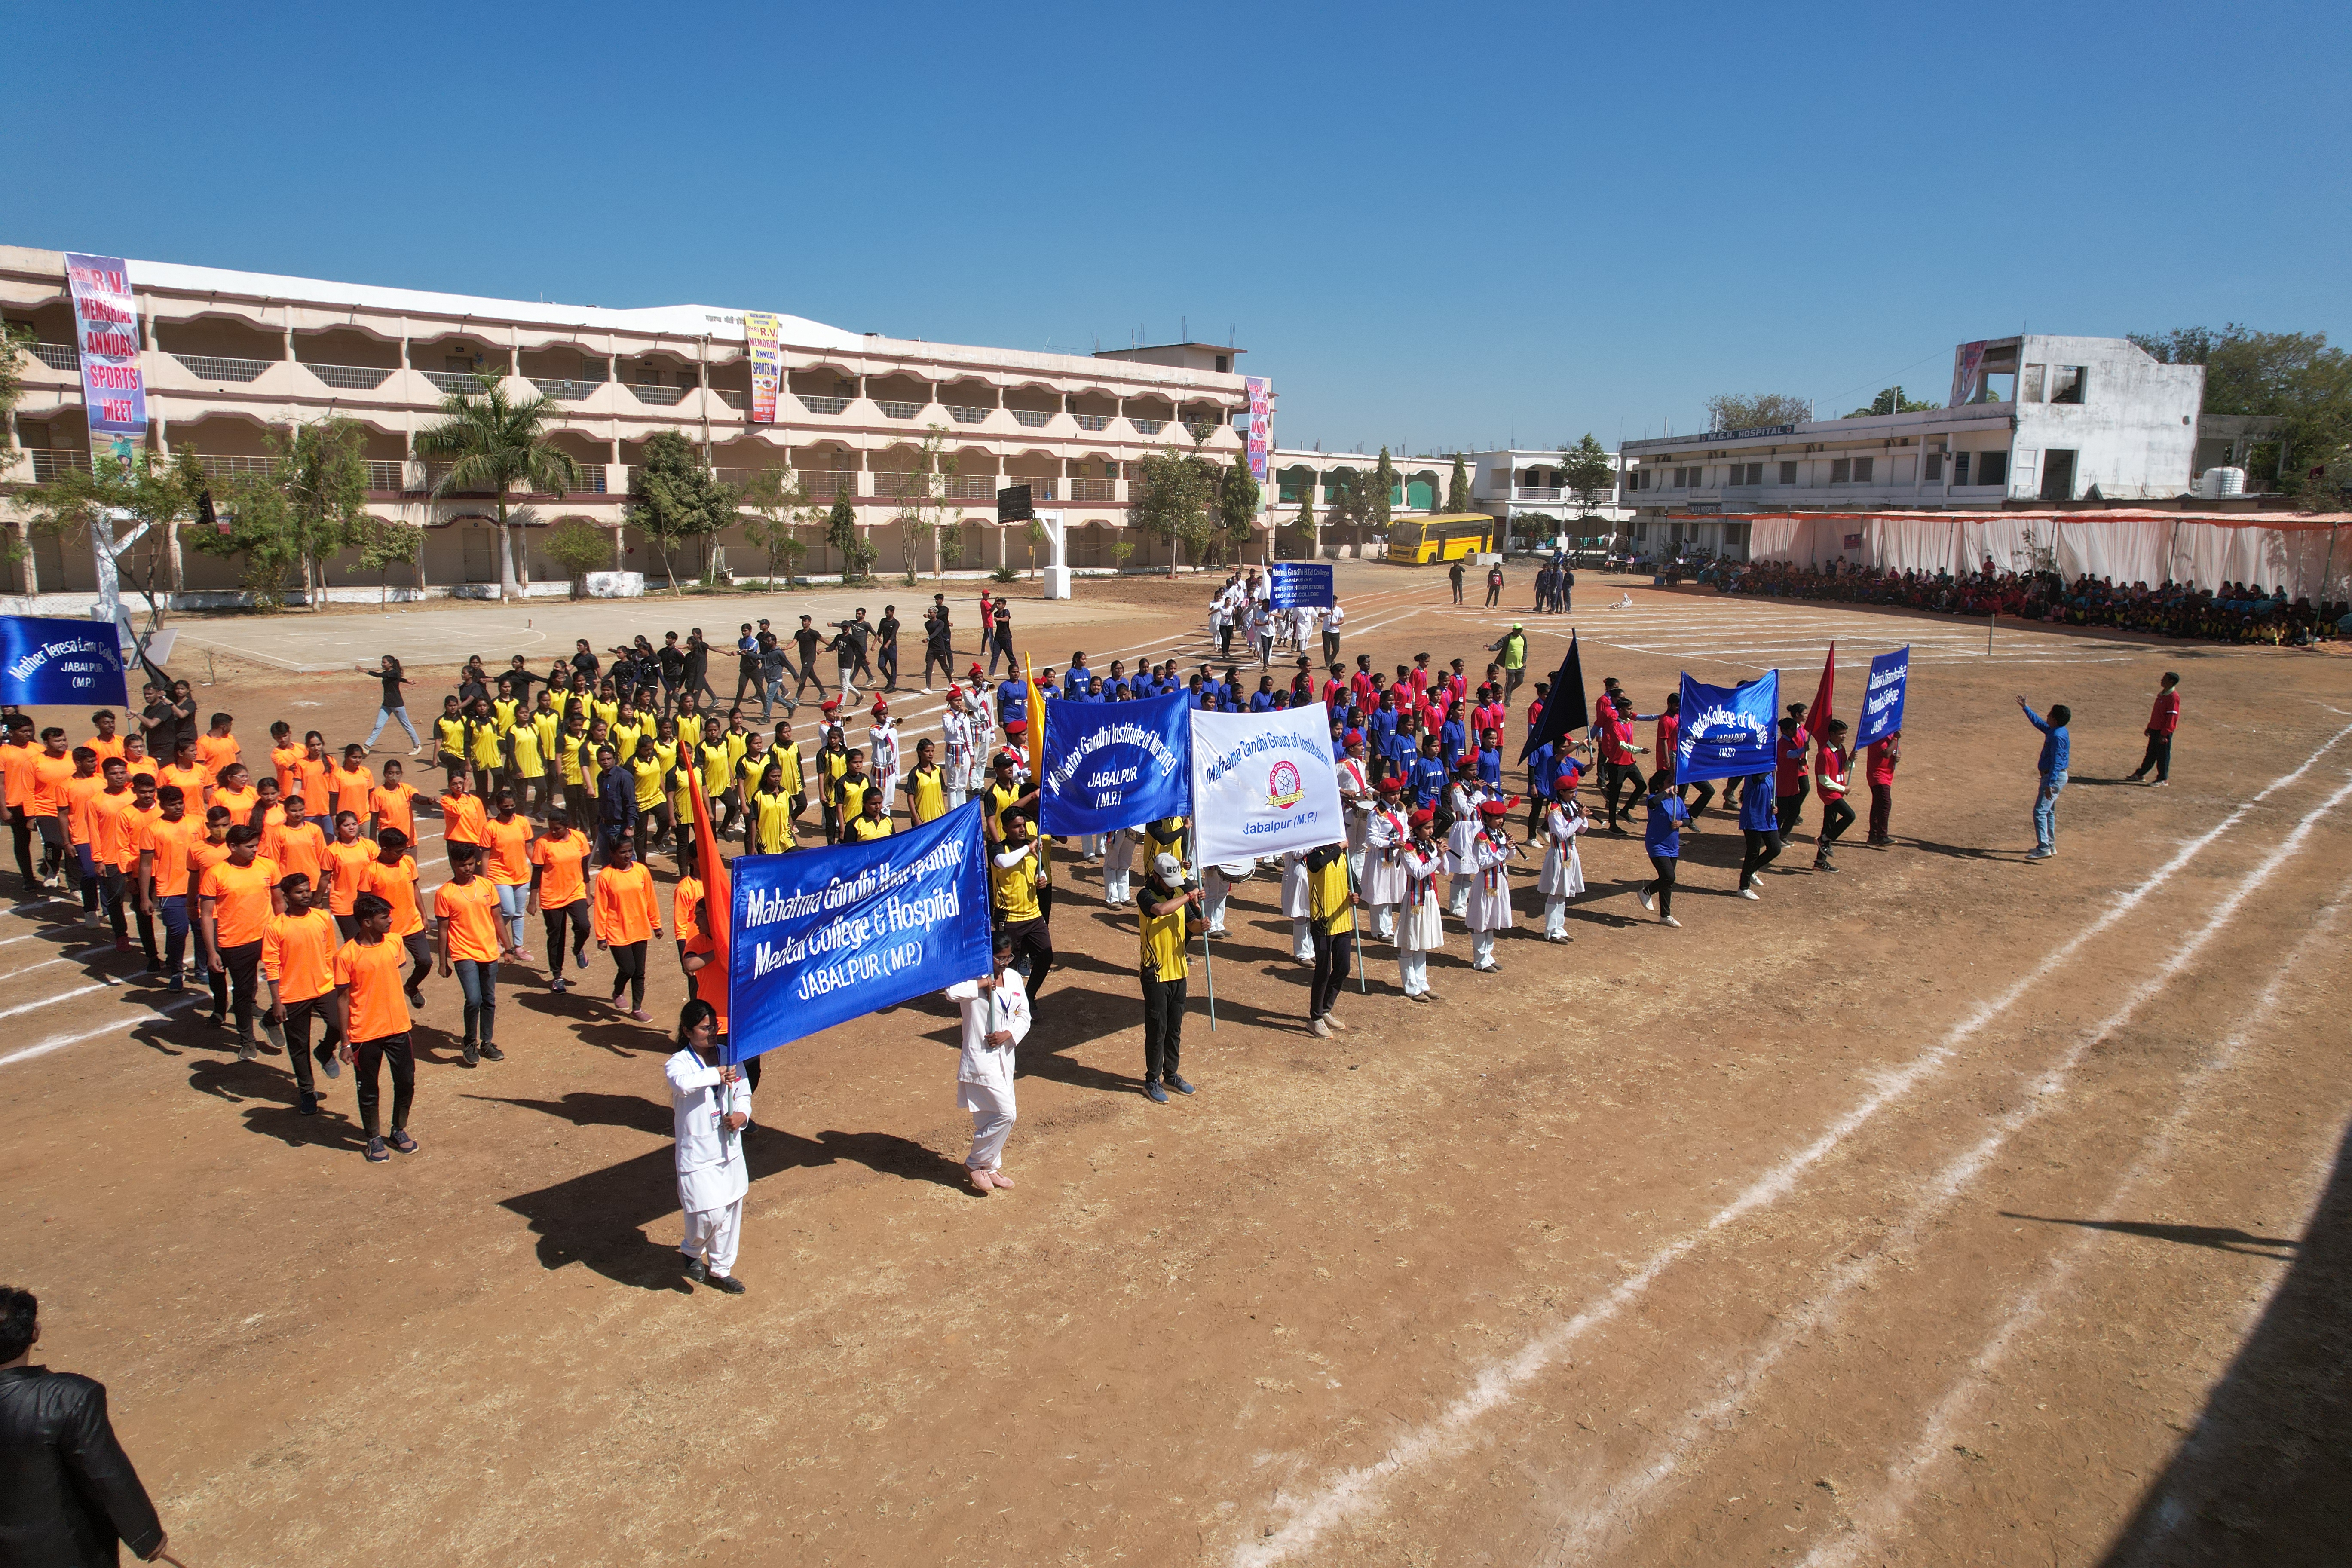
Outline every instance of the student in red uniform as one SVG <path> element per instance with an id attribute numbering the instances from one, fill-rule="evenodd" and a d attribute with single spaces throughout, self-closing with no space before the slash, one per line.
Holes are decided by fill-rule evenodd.
<path id="1" fill-rule="evenodd" d="M 2147 743 L 2139 765 L 2127 776 L 2134 782 L 2142 782 L 2152 767 L 2156 777 L 2147 782 L 2153 787 L 2168 784 L 2172 742 L 2179 720 L 2180 705 L 2178 693 L 2179 673 L 2168 671 L 2163 674 L 2145 732 Z"/>
<path id="2" fill-rule="evenodd" d="M 393 906 L 377 894 L 362 893 L 356 900 L 355 916 L 360 934 L 336 951 L 331 973 L 334 984 L 331 1018 L 345 1038 L 338 1055 L 355 1067 L 357 1099 L 371 1163 L 390 1159 L 379 1116 L 379 1068 L 389 1061 L 394 1092 L 390 1121 L 390 1147 L 408 1154 L 419 1147 L 405 1127 L 415 1096 L 415 1065 L 410 1038 L 410 1015 L 403 1000 L 401 975 L 402 946 L 389 937 L 394 920 Z"/>
<path id="3" fill-rule="evenodd" d="M 1823 805 L 1823 826 L 1818 839 L 1814 870 L 1836 872 L 1832 850 L 1837 839 L 1854 822 L 1855 811 L 1846 800 L 1853 753 L 1844 742 L 1849 729 L 1844 721 L 1832 719 L 1828 722 L 1814 762 L 1815 787 Z"/>
<path id="4" fill-rule="evenodd" d="M 1775 813 L 1780 842 L 1784 850 L 1800 818 L 1809 786 L 1807 769 L 1810 738 L 1793 713 L 1779 720 L 1779 748 L 1775 776 Z"/>
<path id="5" fill-rule="evenodd" d="M 280 1027 L 298 1089 L 298 1113 L 306 1116 L 315 1115 L 319 1100 L 312 1070 L 310 1022 L 314 1013 L 325 1016 L 326 1032 L 314 1058 L 331 1079 L 341 1074 L 334 1048 L 341 1040 L 327 1001 L 333 990 L 333 954 L 342 940 L 330 910 L 328 884 L 300 871 L 283 876 L 278 886 L 286 913 L 272 916 L 266 924 L 260 968 L 270 991 L 269 1019 Z"/>
<path id="6" fill-rule="evenodd" d="M 1900 757 L 1900 731 L 1894 731 L 1874 743 L 1865 751 L 1865 774 L 1872 801 L 1866 846 L 1883 847 L 1892 844 L 1889 830 L 1894 777 Z"/>

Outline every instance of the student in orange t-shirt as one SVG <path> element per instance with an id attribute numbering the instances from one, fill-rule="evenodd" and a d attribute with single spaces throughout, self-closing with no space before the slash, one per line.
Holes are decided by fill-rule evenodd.
<path id="1" fill-rule="evenodd" d="M 30 848 L 33 828 L 29 810 L 34 786 L 34 762 L 42 751 L 34 739 L 34 722 L 26 714 L 10 714 L 5 722 L 5 742 L 0 744 L 0 778 L 5 778 L 5 797 L 25 895 L 28 900 L 42 883 L 37 875 Z"/>
<path id="2" fill-rule="evenodd" d="M 513 788 L 501 785 L 492 797 L 493 808 L 482 826 L 484 848 L 483 873 L 498 891 L 501 918 L 506 923 L 515 962 L 530 963 L 532 958 L 524 946 L 524 926 L 532 873 L 529 850 L 533 832 L 531 822 L 517 811 Z"/>
<path id="3" fill-rule="evenodd" d="M 200 820 L 186 815 L 184 793 L 177 785 L 164 785 L 156 791 L 158 817 L 142 831 L 137 889 L 142 919 L 161 915 L 165 931 L 164 970 L 168 993 L 184 992 L 184 961 L 191 924 L 188 910 L 189 878 L 187 861 L 190 844 L 203 835 Z"/>
<path id="4" fill-rule="evenodd" d="M 378 835 L 376 858 L 361 874 L 361 891 L 385 899 L 394 913 L 389 934 L 401 944 L 414 964 L 405 987 L 410 1006 L 423 1007 L 422 984 L 431 972 L 433 943 L 417 901 L 418 868 L 413 857 L 407 855 L 405 836 L 388 828 Z"/>
<path id="5" fill-rule="evenodd" d="M 443 835 L 453 869 L 457 848 L 463 844 L 485 848 L 487 811 L 482 798 L 473 793 L 470 774 L 463 766 L 451 773 L 437 803 L 444 821 Z"/>
<path id="6" fill-rule="evenodd" d="M 319 1099 L 312 1073 L 313 1053 L 309 1044 L 312 1014 L 322 1015 L 327 1029 L 314 1058 L 331 1078 L 341 1074 L 334 1049 L 341 1037 L 331 1009 L 333 954 L 342 940 L 328 910 L 328 886 L 299 871 L 285 875 L 278 885 L 286 913 L 271 917 L 265 928 L 261 971 L 270 988 L 269 1019 L 279 1027 L 299 1092 L 297 1112 L 305 1116 L 315 1115 Z"/>
<path id="7" fill-rule="evenodd" d="M 78 772 L 62 729 L 51 727 L 41 731 L 43 749 L 34 759 L 27 815 L 43 838 L 44 848 L 39 879 L 46 884 L 59 877 L 71 851 L 67 813 L 68 808 L 66 786 Z"/>
<path id="8" fill-rule="evenodd" d="M 111 710 L 101 710 L 92 714 L 95 733 L 82 743 L 98 754 L 101 764 L 110 757 L 120 758 L 125 755 L 125 740 L 119 734 L 117 715 Z"/>
<path id="9" fill-rule="evenodd" d="M 630 1016 L 642 1023 L 651 1020 L 644 1006 L 646 953 L 649 941 L 663 934 L 657 899 L 650 869 L 635 859 L 634 840 L 625 836 L 616 840 L 609 851 L 610 858 L 594 882 L 593 923 L 600 951 L 610 951 L 616 965 L 615 988 L 610 1002 L 618 1010 L 625 988 L 631 998 Z"/>
<path id="10" fill-rule="evenodd" d="M 104 788 L 104 779 L 98 770 L 96 753 L 85 746 L 72 749 L 73 772 L 64 784 L 60 816 L 65 822 L 69 843 L 76 857 L 85 923 L 97 924 L 100 920 L 97 863 L 91 844 L 90 800 Z"/>
<path id="11" fill-rule="evenodd" d="M 142 773 L 131 783 L 130 804 L 121 812 L 116 823 L 116 872 L 119 905 L 135 914 L 140 939 L 146 958 L 145 973 L 160 973 L 163 966 L 156 943 L 154 925 L 141 880 L 142 849 L 147 827 L 162 819 L 152 774 Z M 118 937 L 122 933 L 122 921 L 119 914 L 115 922 Z"/>
<path id="12" fill-rule="evenodd" d="M 217 712 L 210 716 L 210 728 L 206 733 L 195 737 L 197 754 L 203 765 L 216 778 L 229 764 L 240 761 L 241 744 L 232 735 L 233 717 L 226 712 Z"/>
<path id="13" fill-rule="evenodd" d="M 197 758 L 194 740 L 184 738 L 175 742 L 172 760 L 157 772 L 159 784 L 174 785 L 182 790 L 190 814 L 200 816 L 209 802 L 215 780 L 213 775 Z"/>
<path id="14" fill-rule="evenodd" d="M 269 726 L 272 743 L 269 759 L 281 799 L 301 792 L 300 764 L 305 750 L 294 742 L 290 724 L 279 720 Z"/>
<path id="15" fill-rule="evenodd" d="M 321 873 L 326 864 L 328 846 L 324 836 L 317 826 L 308 819 L 303 797 L 298 793 L 287 802 L 283 820 L 263 829 L 263 853 L 278 865 L 282 878 L 298 872 L 322 889 L 328 885 Z"/>
<path id="16" fill-rule="evenodd" d="M 344 941 L 354 940 L 358 934 L 354 903 L 362 888 L 363 872 L 378 859 L 378 847 L 360 837 L 358 816 L 345 811 L 332 816 L 337 836 L 326 846 L 325 867 L 330 891 L 328 907 Z"/>
<path id="17" fill-rule="evenodd" d="M 379 832 L 373 819 L 373 793 L 375 782 L 373 773 L 365 766 L 363 750 L 355 743 L 345 747 L 342 762 L 329 776 L 335 812 L 350 811 L 359 817 L 365 836 L 374 837 Z"/>
<path id="18" fill-rule="evenodd" d="M 568 812 L 557 808 L 549 813 L 547 831 L 530 845 L 529 855 L 534 869 L 529 906 L 542 914 L 551 971 L 550 989 L 562 993 L 572 984 L 563 977 L 565 950 L 570 947 L 574 966 L 584 973 L 586 966 L 585 946 L 593 932 L 584 866 L 593 847 L 587 837 L 572 827 Z"/>
<path id="19" fill-rule="evenodd" d="M 393 906 L 375 893 L 361 893 L 354 908 L 359 934 L 335 952 L 332 967 L 332 1018 L 345 1037 L 339 1055 L 355 1067 L 356 1094 L 370 1163 L 383 1163 L 390 1158 L 380 1119 L 378 1068 L 389 1061 L 394 1091 L 389 1143 L 403 1152 L 415 1152 L 418 1145 L 405 1127 L 415 1097 L 415 1062 L 410 1038 L 410 1015 L 403 1001 L 400 970 L 402 947 L 389 937 L 394 920 Z M 406 864 L 413 879 L 414 864 Z"/>
<path id="20" fill-rule="evenodd" d="M 121 860 L 126 815 L 135 803 L 121 758 L 106 758 L 101 768 L 101 787 L 87 796 L 82 805 L 86 826 L 86 853 L 93 864 L 100 909 L 110 924 L 117 952 L 130 951 Z"/>
<path id="21" fill-rule="evenodd" d="M 397 760 L 388 760 L 383 764 L 383 779 L 382 785 L 370 791 L 368 796 L 378 833 L 386 828 L 397 829 L 407 839 L 413 858 L 416 838 L 414 802 L 418 793 L 404 782 L 402 763 Z"/>
<path id="22" fill-rule="evenodd" d="M 232 762 L 215 772 L 211 804 L 227 808 L 232 826 L 250 826 L 259 831 L 262 826 L 255 817 L 260 801 L 258 794 L 250 784 L 248 772 L 243 763 Z"/>
<path id="23" fill-rule="evenodd" d="M 199 883 L 199 927 L 213 974 L 226 975 L 233 991 L 241 1061 L 254 1060 L 259 1053 L 253 1031 L 258 966 L 267 923 L 274 911 L 273 890 L 278 879 L 275 863 L 258 856 L 259 830 L 240 823 L 226 830 L 226 857 L 206 868 Z"/>
<path id="24" fill-rule="evenodd" d="M 504 1056 L 493 1041 L 499 963 L 510 952 L 496 885 L 479 875 L 484 855 L 474 846 L 460 845 L 452 853 L 452 878 L 435 891 L 434 901 L 442 977 L 457 973 L 464 998 L 463 1050 L 466 1066 L 474 1066 L 479 1058 L 500 1061 Z"/>
<path id="25" fill-rule="evenodd" d="M 333 763 L 328 753 L 323 735 L 316 730 L 305 733 L 302 754 L 295 764 L 299 793 L 307 804 L 313 821 L 331 840 L 334 836 L 334 795 L 331 784 Z"/>

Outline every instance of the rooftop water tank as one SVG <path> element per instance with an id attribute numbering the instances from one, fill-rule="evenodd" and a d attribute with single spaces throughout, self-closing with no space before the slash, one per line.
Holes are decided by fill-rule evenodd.
<path id="1" fill-rule="evenodd" d="M 2201 494 L 2209 498 L 2235 497 L 2245 493 L 2245 469 L 2234 467 L 2217 467 L 2207 469 L 2200 477 Z"/>

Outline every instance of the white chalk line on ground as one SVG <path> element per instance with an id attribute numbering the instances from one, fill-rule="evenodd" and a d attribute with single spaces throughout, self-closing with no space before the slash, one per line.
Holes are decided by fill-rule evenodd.
<path id="1" fill-rule="evenodd" d="M 2317 822 L 2352 795 L 2350 782 L 2301 819 L 2277 847 L 2233 887 L 2198 931 L 2089 1033 L 2081 1035 L 2054 1063 L 2041 1072 L 2021 1104 L 1996 1120 L 1984 1138 L 1947 1164 L 1926 1188 L 1927 1195 L 1863 1258 L 1848 1260 L 1832 1271 L 1826 1288 L 1796 1308 L 1774 1313 L 1775 1328 L 1761 1348 L 1736 1371 L 1716 1379 L 1726 1390 L 1718 1398 L 1686 1415 L 1664 1449 L 1633 1474 L 1600 1489 L 1607 1504 L 1581 1515 L 1572 1531 L 1538 1561 L 1549 1565 L 1601 1545 L 1603 1538 L 1633 1524 L 1629 1517 L 1664 1482 L 1682 1472 L 1689 1450 L 1723 1429 L 1742 1401 L 1752 1397 L 1789 1350 L 1834 1321 L 1857 1289 L 1865 1286 L 1889 1258 L 1909 1252 L 1924 1230 L 1962 1195 L 2015 1135 L 2056 1104 L 2084 1057 L 2130 1022 L 2145 1005 L 2163 993 L 2232 921 L 2244 902 L 2297 852 Z"/>
<path id="2" fill-rule="evenodd" d="M 104 1035 L 113 1035 L 123 1031 L 125 1021 L 119 1018 L 94 1027 L 71 1034 L 54 1037 L 0 1058 L 0 1067 L 48 1054 Z M 132 1028 L 141 1023 L 152 1021 L 208 995 L 201 987 L 161 1002 L 153 1013 L 129 1021 Z"/>
<path id="3" fill-rule="evenodd" d="M 2109 930 L 2269 796 L 2302 779 L 2326 753 L 2352 734 L 2350 725 L 2337 731 L 2293 771 L 2284 774 L 2180 849 L 2156 872 L 2111 902 L 2107 910 L 1991 1001 L 1980 1005 L 1948 1030 L 1941 1042 L 1882 1078 L 1877 1091 L 1841 1117 L 1811 1142 L 1756 1180 L 1701 1226 L 1668 1243 L 1615 1287 L 1504 1361 L 1489 1363 L 1435 1416 L 1405 1433 L 1381 1461 L 1335 1476 L 1292 1507 L 1289 1519 L 1270 1534 L 1236 1544 L 1228 1559 L 1238 1568 L 1265 1568 L 1306 1549 L 1330 1528 L 1375 1507 L 1391 1478 L 1458 1451 L 1481 1416 L 1508 1402 L 1514 1391 L 1538 1375 L 1588 1331 L 1612 1320 L 1647 1291 L 1659 1277 L 1716 1231 L 1776 1202 L 1792 1189 L 1800 1177 L 1887 1107 L 1906 1097 L 1969 1039 L 2094 940 Z"/>

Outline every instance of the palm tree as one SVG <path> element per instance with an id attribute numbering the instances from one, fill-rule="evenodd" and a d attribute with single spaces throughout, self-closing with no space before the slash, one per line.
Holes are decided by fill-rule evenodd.
<path id="1" fill-rule="evenodd" d="M 431 489 L 436 498 L 461 491 L 489 489 L 495 496 L 500 547 L 500 600 L 521 597 L 508 510 L 509 492 L 519 483 L 528 491 L 562 492 L 576 483 L 580 476 L 575 459 L 549 442 L 549 426 L 558 410 L 551 398 L 538 394 L 520 403 L 510 399 L 500 376 L 477 371 L 478 393 L 452 393 L 444 399 L 440 422 L 415 437 L 415 453 L 427 462 L 446 461 L 453 466 Z"/>

